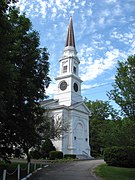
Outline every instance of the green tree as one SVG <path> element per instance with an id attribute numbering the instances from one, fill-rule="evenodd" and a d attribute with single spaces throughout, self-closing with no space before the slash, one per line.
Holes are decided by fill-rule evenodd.
<path id="1" fill-rule="evenodd" d="M 107 142 L 108 138 L 110 138 L 106 136 L 107 131 L 111 128 L 111 120 L 117 120 L 119 119 L 118 112 L 110 105 L 108 101 L 103 101 L 99 100 L 93 101 L 87 101 L 87 99 L 85 99 L 85 102 L 88 107 L 89 108 L 91 112 L 90 123 L 90 142 L 92 153 L 93 156 L 97 156 L 102 153 L 102 149 L 107 145 L 108 141 Z M 106 139 L 107 137 L 107 140 Z"/>
<path id="2" fill-rule="evenodd" d="M 117 136 L 119 140 L 118 146 L 120 145 L 131 146 L 135 146 L 135 103 L 135 55 L 131 55 L 133 56 L 129 56 L 126 61 L 122 62 L 119 61 L 118 64 L 117 73 L 115 77 L 115 82 L 113 85 L 113 90 L 111 90 L 108 94 L 109 98 L 115 101 L 121 108 L 123 116 L 124 117 L 122 121 L 118 131 L 116 132 L 119 132 Z"/>
<path id="3" fill-rule="evenodd" d="M 128 118 L 134 122 L 135 122 L 135 55 L 131 55 L 133 56 L 129 56 L 127 60 L 123 62 L 120 62 L 119 60 L 118 64 L 117 73 L 115 77 L 115 82 L 113 85 L 113 90 L 111 90 L 108 94 L 109 98 L 115 101 L 121 108 L 124 114 L 124 116 L 128 117 Z"/>
<path id="4" fill-rule="evenodd" d="M 104 123 L 104 127 L 106 128 L 102 129 L 101 134 L 102 141 L 105 149 L 105 147 L 117 146 L 121 146 L 124 142 L 125 140 L 124 138 L 125 136 L 123 131 L 122 130 L 122 125 L 123 121 L 121 120 L 105 120 Z"/>
<path id="5" fill-rule="evenodd" d="M 16 67 L 16 71 L 18 75 L 15 85 L 15 91 L 17 95 L 15 104 L 13 110 L 15 113 L 15 118 L 18 124 L 19 121 L 19 130 L 17 132 L 19 138 L 20 136 L 19 143 L 20 147 L 22 148 L 29 158 L 28 152 L 30 148 L 40 142 L 39 139 L 39 135 L 37 131 L 37 126 L 41 124 L 43 120 L 43 116 L 44 110 L 40 107 L 39 100 L 44 99 L 45 97 L 45 87 L 48 87 L 50 80 L 48 76 L 49 67 L 48 58 L 48 54 L 46 48 L 39 48 L 39 36 L 37 32 L 32 30 L 30 20 L 24 16 L 26 15 L 18 15 L 18 12 L 15 10 L 10 13 L 10 19 L 12 23 L 13 35 L 16 39 L 12 47 L 11 59 Z M 18 125 L 17 127 L 16 129 L 18 129 Z M 20 128 L 21 124 L 21 130 Z"/>
<path id="6" fill-rule="evenodd" d="M 118 140 L 119 138 L 119 144 L 118 142 L 117 146 L 135 146 L 135 123 L 131 120 L 128 118 L 123 118 L 121 124 L 121 125 L 118 132 L 120 133 L 117 135 L 116 136 Z"/>
<path id="7" fill-rule="evenodd" d="M 44 120 L 43 115 L 44 111 L 41 107 L 39 101 L 45 99 L 45 88 L 47 88 L 50 82 L 50 79 L 48 75 L 49 70 L 49 66 L 48 59 L 49 55 L 46 48 L 39 48 L 39 36 L 36 31 L 32 30 L 32 26 L 30 20 L 24 16 L 26 14 L 20 15 L 19 11 L 14 8 L 9 8 L 9 11 L 3 12 L 3 20 L 6 24 L 0 32 L 2 35 L 2 32 L 6 31 L 5 35 L 0 40 L 3 44 L 5 39 L 7 45 L 4 47 L 2 46 L 0 57 L 1 58 L 0 67 L 0 72 L 2 76 L 0 76 L 0 101 L 2 106 L 0 108 L 0 147 L 0 153 L 1 157 L 6 159 L 13 151 L 15 147 L 21 149 L 26 153 L 29 161 L 29 148 L 30 148 L 36 145 L 40 142 L 40 135 L 38 131 L 39 126 Z"/>
<path id="8" fill-rule="evenodd" d="M 13 146 L 16 145 L 14 138 L 14 132 L 11 131 L 10 127 L 12 127 L 13 123 L 14 122 L 11 122 L 9 117 L 10 111 L 9 104 L 12 105 L 15 99 L 15 93 L 13 89 L 13 83 L 15 76 L 14 72 L 14 68 L 11 63 L 9 59 L 10 48 L 12 39 L 10 35 L 11 30 L 12 32 L 12 27 L 8 18 L 8 13 L 9 3 L 12 2 L 16 2 L 8 0 L 10 1 L 1 0 L 0 3 L 0 157 L 4 159 L 5 160 L 7 160 L 7 156 L 10 156 L 13 152 Z"/>
<path id="9" fill-rule="evenodd" d="M 0 3 L 0 13 L 2 14 L 6 12 L 6 10 L 11 6 L 9 6 L 12 2 L 12 4 L 17 2 L 19 0 L 1 0 Z"/>

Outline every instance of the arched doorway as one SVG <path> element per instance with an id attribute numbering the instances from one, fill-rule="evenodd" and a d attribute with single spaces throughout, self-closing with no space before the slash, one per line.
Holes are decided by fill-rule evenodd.
<path id="1" fill-rule="evenodd" d="M 82 154 L 84 149 L 84 129 L 83 124 L 79 122 L 76 127 L 75 131 L 76 133 L 75 132 L 76 136 L 76 154 Z"/>

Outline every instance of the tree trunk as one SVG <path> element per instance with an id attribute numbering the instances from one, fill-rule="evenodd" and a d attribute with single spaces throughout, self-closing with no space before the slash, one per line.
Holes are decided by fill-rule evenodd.
<path id="1" fill-rule="evenodd" d="M 28 163 L 32 160 L 30 158 L 29 149 L 26 150 L 27 161 Z"/>

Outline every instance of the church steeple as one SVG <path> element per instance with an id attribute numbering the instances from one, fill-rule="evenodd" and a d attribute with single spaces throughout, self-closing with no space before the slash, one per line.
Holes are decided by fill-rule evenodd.
<path id="1" fill-rule="evenodd" d="M 66 42 L 63 53 L 60 59 L 59 58 L 60 69 L 59 74 L 55 79 L 57 83 L 57 86 L 56 91 L 54 95 L 54 100 L 47 100 L 45 104 L 42 105 L 44 108 L 49 110 L 49 115 L 53 117 L 55 123 L 58 119 L 60 123 L 63 122 L 68 125 L 68 132 L 62 131 L 61 137 L 58 140 L 54 139 L 53 142 L 54 145 L 58 150 L 63 152 L 63 154 L 74 154 L 80 157 L 84 158 L 84 156 L 89 158 L 90 159 L 89 132 L 89 118 L 90 112 L 83 101 L 81 94 L 81 84 L 82 82 L 79 76 L 79 64 L 80 62 L 77 56 L 77 52 L 75 46 L 74 34 L 72 21 L 72 17 L 70 17 L 70 20 Z"/>
<path id="2" fill-rule="evenodd" d="M 80 62 L 77 56 L 77 52 L 75 47 L 75 43 L 73 26 L 72 17 L 70 17 L 70 19 L 67 36 L 66 42 L 63 53 L 62 57 L 59 60 L 60 64 L 60 68 L 59 75 L 55 78 L 57 81 L 57 92 L 55 95 L 55 99 L 59 99 L 59 104 L 62 105 L 70 106 L 71 105 L 78 102 L 82 102 L 81 89 L 81 82 L 82 82 L 79 76 L 79 64 Z"/>
<path id="3" fill-rule="evenodd" d="M 70 46 L 75 47 L 75 44 L 74 33 L 72 19 L 72 15 L 70 18 L 70 23 L 69 24 L 67 36 L 66 40 L 65 47 Z"/>

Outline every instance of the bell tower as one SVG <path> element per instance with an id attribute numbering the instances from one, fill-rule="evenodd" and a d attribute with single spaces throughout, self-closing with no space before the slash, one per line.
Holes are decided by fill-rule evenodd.
<path id="1" fill-rule="evenodd" d="M 78 102 L 82 102 L 81 89 L 81 85 L 82 81 L 79 76 L 79 64 L 80 62 L 77 56 L 77 51 L 76 51 L 74 34 L 72 18 L 71 16 L 70 19 L 67 36 L 64 51 L 62 56 L 59 60 L 60 64 L 60 70 L 59 74 L 57 78 L 55 78 L 57 82 L 57 88 L 56 93 L 54 97 L 54 99 L 58 99 L 60 105 L 64 105 L 69 106 Z"/>
<path id="2" fill-rule="evenodd" d="M 49 109 L 50 117 L 54 117 L 54 122 L 61 121 L 61 119 L 63 124 L 68 125 L 68 127 L 67 131 L 63 131 L 59 139 L 55 138 L 53 141 L 53 143 L 57 150 L 63 152 L 63 154 L 75 154 L 78 158 L 85 159 L 91 159 L 90 153 L 89 136 L 89 117 L 91 113 L 87 106 L 85 104 L 82 99 L 81 92 L 81 85 L 82 81 L 79 76 L 79 66 L 80 62 L 77 56 L 77 53 L 75 43 L 74 33 L 73 26 L 72 17 L 70 17 L 70 20 L 67 35 L 66 41 L 64 49 L 62 56 L 59 60 L 60 67 L 59 74 L 56 78 L 57 85 L 56 92 L 54 96 L 54 99 L 46 100 L 43 103 L 42 101 L 42 105 L 45 109 Z"/>

